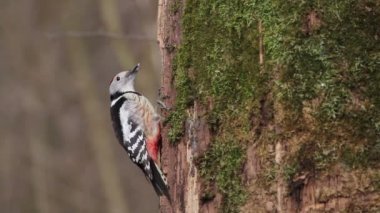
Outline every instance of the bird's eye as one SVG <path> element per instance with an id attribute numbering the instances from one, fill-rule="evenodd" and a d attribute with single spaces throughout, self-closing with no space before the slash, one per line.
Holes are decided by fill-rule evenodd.
<path id="1" fill-rule="evenodd" d="M 120 79 L 119 75 L 117 78 L 116 76 L 116 80 L 119 81 Z"/>

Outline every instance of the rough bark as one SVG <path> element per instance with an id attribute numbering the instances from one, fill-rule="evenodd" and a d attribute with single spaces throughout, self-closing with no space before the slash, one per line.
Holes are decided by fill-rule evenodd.
<path id="1" fill-rule="evenodd" d="M 291 137 L 280 137 L 271 143 L 262 138 L 269 132 L 279 135 L 283 134 L 286 128 L 284 119 L 292 115 L 286 114 L 284 107 L 275 97 L 274 86 L 261 99 L 259 114 L 252 116 L 254 135 L 247 145 L 246 162 L 243 173 L 246 187 L 249 193 L 246 203 L 239 212 L 356 212 L 378 211 L 380 200 L 378 189 L 378 171 L 376 167 L 363 169 L 346 169 L 341 163 L 337 163 L 323 171 L 317 174 L 312 171 L 303 171 L 286 180 L 285 169 L 288 159 L 301 144 L 306 144 L 317 133 L 313 132 L 313 121 L 306 105 L 302 112 L 302 125 L 306 130 L 291 129 Z M 211 134 L 208 130 L 208 125 L 203 115 L 211 110 L 211 106 L 202 106 L 195 101 L 193 105 L 187 109 L 187 119 L 184 126 L 185 134 L 178 145 L 170 145 L 167 135 L 170 126 L 165 126 L 163 130 L 162 167 L 168 178 L 172 200 L 171 204 L 164 199 L 160 200 L 161 212 L 219 212 L 222 199 L 218 193 L 211 202 L 202 203 L 202 182 L 194 160 L 206 150 L 210 142 Z M 173 87 L 173 79 L 172 66 L 175 49 L 179 46 L 181 34 L 180 22 L 181 16 L 181 11 L 171 12 L 173 1 L 165 0 L 160 0 L 158 18 L 158 39 L 162 56 L 162 83 L 161 96 L 169 109 L 173 107 L 176 92 Z M 303 31 L 308 35 L 321 26 L 321 22 L 315 12 L 311 12 L 307 17 Z M 259 56 L 258 63 L 263 66 L 266 64 L 263 40 L 263 27 L 260 20 L 258 27 L 260 38 L 258 44 Z M 273 76 L 273 80 L 278 80 L 281 67 L 276 67 Z M 274 172 L 274 177 L 262 180 L 269 170 Z M 162 111 L 163 118 L 168 115 L 168 111 Z M 311 153 L 301 153 L 306 156 Z M 185 1 L 175 1 L 176 3 Z"/>
<path id="2" fill-rule="evenodd" d="M 160 91 L 160 95 L 168 109 L 173 106 L 175 95 L 175 91 L 172 84 L 172 80 L 173 78 L 171 70 L 173 58 L 174 57 L 173 52 L 170 51 L 169 47 L 179 43 L 179 27 L 178 25 L 179 17 L 172 17 L 168 16 L 169 0 L 160 0 L 158 6 L 158 29 L 157 36 L 162 58 L 162 86 Z M 160 199 L 160 212 L 175 212 L 183 210 L 183 197 L 184 189 L 176 186 L 183 183 L 182 173 L 178 173 L 179 170 L 183 170 L 186 165 L 184 161 L 184 155 L 178 150 L 183 149 L 181 146 L 169 146 L 170 143 L 167 139 L 168 129 L 163 127 L 162 134 L 162 148 L 161 153 L 166 153 L 161 156 L 161 164 L 163 171 L 167 176 L 170 187 L 171 200 L 171 204 L 165 199 Z M 161 116 L 166 117 L 167 113 L 163 111 Z"/>
<path id="3" fill-rule="evenodd" d="M 187 110 L 188 118 L 185 123 L 184 129 L 185 135 L 177 145 L 171 145 L 167 136 L 170 126 L 164 127 L 162 132 L 163 140 L 161 161 L 163 170 L 168 178 L 172 200 L 171 204 L 165 199 L 160 199 L 160 212 L 216 212 L 221 201 L 221 196 L 217 195 L 211 202 L 201 203 L 200 200 L 202 196 L 201 191 L 202 183 L 199 176 L 198 170 L 195 164 L 195 160 L 199 155 L 205 151 L 210 141 L 210 133 L 205 118 L 203 117 L 205 110 L 195 102 L 194 105 Z M 181 35 L 180 22 L 182 11 L 178 11 L 174 13 L 170 12 L 173 2 L 166 0 L 160 0 L 159 4 L 158 19 L 158 41 L 162 57 L 162 87 L 160 93 L 161 98 L 163 99 L 165 104 L 169 109 L 173 107 L 176 93 L 173 87 L 173 80 L 172 65 L 175 52 L 174 50 L 179 44 Z M 169 113 L 164 109 L 161 114 L 165 118 Z"/>
<path id="4" fill-rule="evenodd" d="M 201 207 L 199 202 L 200 198 L 200 187 L 199 175 L 194 160 L 205 148 L 209 142 L 209 134 L 205 120 L 200 116 L 204 110 L 196 104 L 187 111 L 189 119 L 187 119 L 185 126 L 185 137 L 180 141 L 178 145 L 171 145 L 167 137 L 169 126 L 164 128 L 162 133 L 163 137 L 162 156 L 161 161 L 163 170 L 167 175 L 170 187 L 170 193 L 172 197 L 171 205 L 166 199 L 161 199 L 160 204 L 160 208 L 161 212 L 214 212 L 215 208 L 207 206 Z M 158 22 L 158 41 L 162 57 L 162 65 L 163 69 L 162 78 L 162 87 L 160 93 L 161 98 L 164 100 L 165 105 L 169 108 L 173 107 L 175 96 L 175 91 L 173 87 L 173 80 L 172 65 L 174 54 L 174 48 L 180 43 L 180 27 L 179 22 L 181 15 L 181 10 L 173 14 L 169 12 L 172 2 L 165 0 L 159 1 Z M 162 112 L 163 117 L 167 116 L 168 112 L 164 110 Z"/>

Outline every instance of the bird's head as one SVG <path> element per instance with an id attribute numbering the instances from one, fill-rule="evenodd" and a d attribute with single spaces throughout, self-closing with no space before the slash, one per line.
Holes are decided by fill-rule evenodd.
<path id="1" fill-rule="evenodd" d="M 138 64 L 132 69 L 134 70 L 120 72 L 116 75 L 115 75 L 110 84 L 109 90 L 111 97 L 116 95 L 122 93 L 129 91 L 135 91 L 134 88 L 134 80 L 140 68 L 140 64 Z"/>

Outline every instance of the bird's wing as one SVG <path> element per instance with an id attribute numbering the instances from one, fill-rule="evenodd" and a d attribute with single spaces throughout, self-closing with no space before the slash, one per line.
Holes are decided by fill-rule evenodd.
<path id="1" fill-rule="evenodd" d="M 144 172 L 149 179 L 152 179 L 151 162 L 150 157 L 147 150 L 146 143 L 146 137 L 144 131 L 144 129 L 134 117 L 130 112 L 131 111 L 124 109 L 129 107 L 126 101 L 120 109 L 120 122 L 121 122 L 123 138 L 122 145 L 127 152 L 132 161 L 140 167 Z"/>
<path id="2" fill-rule="evenodd" d="M 166 178 L 158 166 L 149 154 L 147 147 L 147 139 L 145 129 L 143 126 L 145 125 L 144 120 L 138 113 L 141 103 L 135 99 L 129 99 L 125 96 L 111 106 L 111 116 L 116 134 L 119 141 L 128 154 L 132 161 L 142 169 L 152 184 L 158 195 L 165 195 L 170 201 L 169 189 L 166 180 Z"/>

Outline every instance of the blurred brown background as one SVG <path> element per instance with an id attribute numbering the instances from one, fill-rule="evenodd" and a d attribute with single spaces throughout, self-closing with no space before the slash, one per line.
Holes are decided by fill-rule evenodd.
<path id="1" fill-rule="evenodd" d="M 0 213 L 30 212 L 52 213 L 59 212 L 108 212 L 112 213 L 125 212 L 156 212 L 158 207 L 158 200 L 152 188 L 139 169 L 132 164 L 114 137 L 109 117 L 109 103 L 108 86 L 112 77 L 119 71 L 132 68 L 137 62 L 141 62 L 142 68 L 137 80 L 137 90 L 146 94 L 151 100 L 155 100 L 159 86 L 160 58 L 156 40 L 156 14 L 157 2 L 148 0 L 97 0 L 68 0 L 62 1 L 40 0 L 0 0 L 0 200 Z"/>

